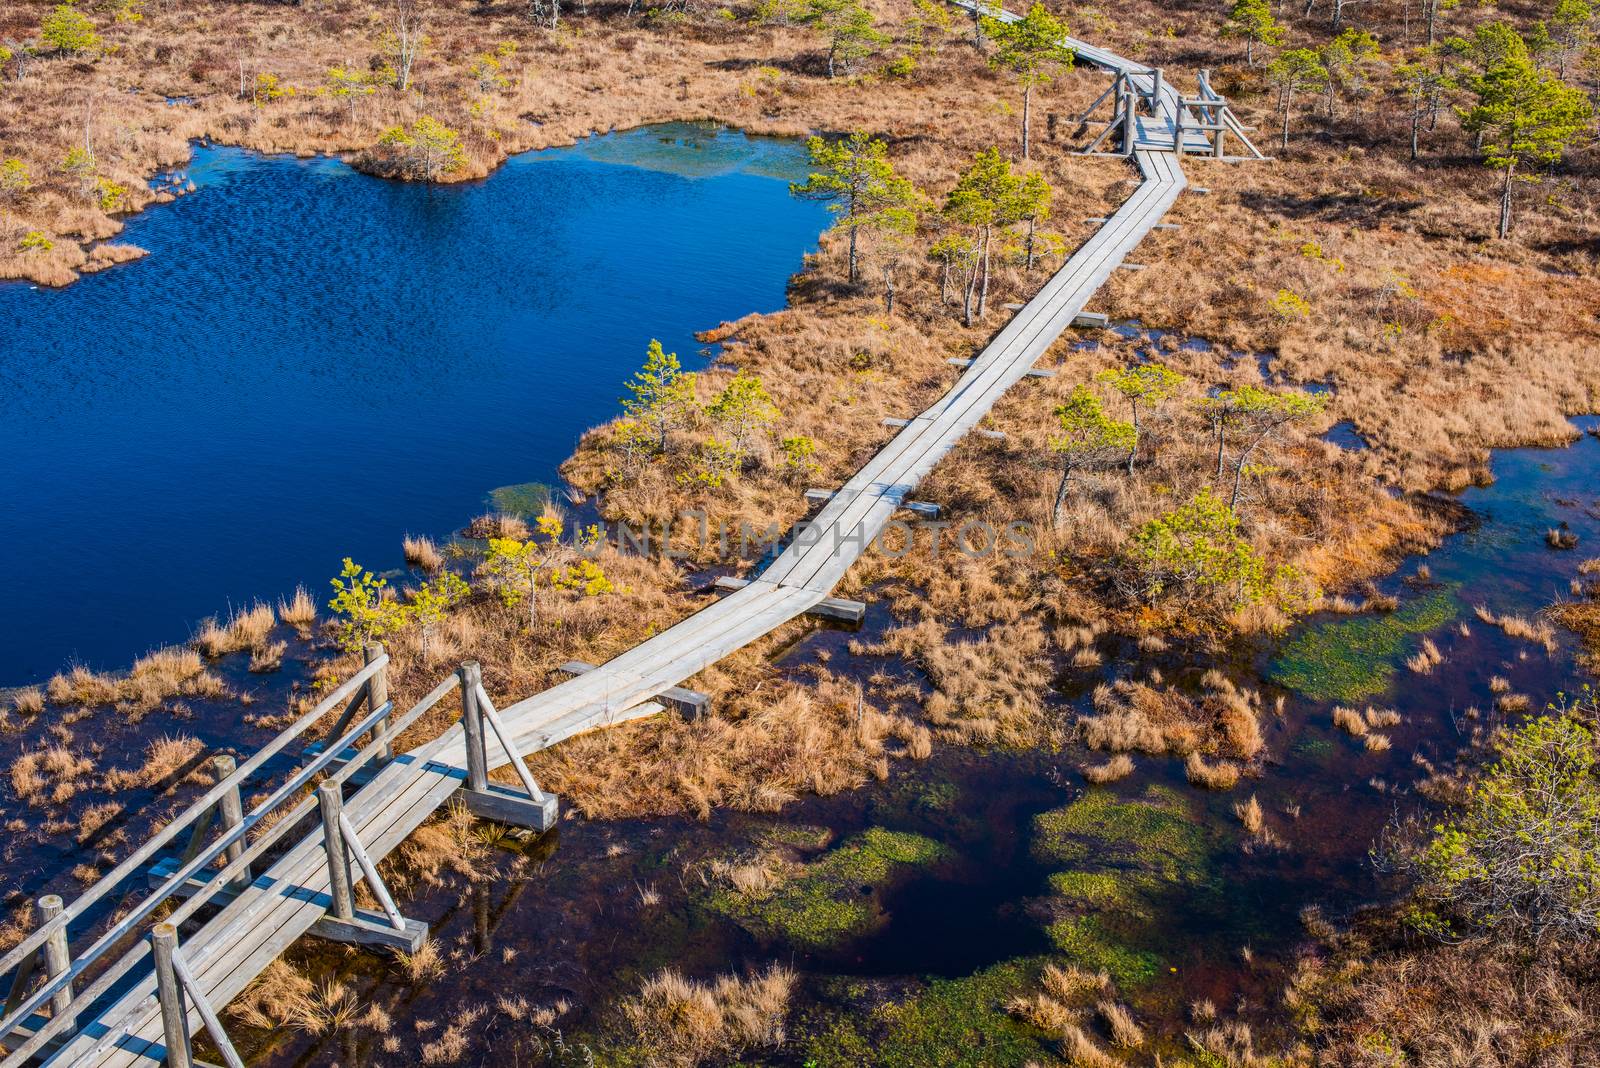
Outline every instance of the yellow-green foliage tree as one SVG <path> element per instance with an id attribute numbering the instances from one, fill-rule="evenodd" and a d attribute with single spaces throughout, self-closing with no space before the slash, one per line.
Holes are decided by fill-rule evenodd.
<path id="1" fill-rule="evenodd" d="M 348 105 L 350 122 L 355 122 L 358 102 L 362 97 L 372 95 L 376 90 L 367 73 L 356 69 L 334 66 L 327 71 L 323 92 L 327 95 L 344 102 Z"/>
<path id="2" fill-rule="evenodd" d="M 816 135 L 807 142 L 812 166 L 817 168 L 804 182 L 790 185 L 795 195 L 828 203 L 836 226 L 848 232 L 848 280 L 853 284 L 860 280 L 859 237 L 863 230 L 904 228 L 909 220 L 913 228 L 922 197 L 911 182 L 897 174 L 888 158 L 886 143 L 858 129 L 843 139 L 831 140 Z"/>
<path id="3" fill-rule="evenodd" d="M 72 54 L 82 54 L 99 49 L 101 42 L 92 20 L 70 3 L 64 3 L 57 6 L 44 18 L 39 33 L 41 42 L 63 53 Z"/>
<path id="4" fill-rule="evenodd" d="M 1294 97 L 1299 92 L 1316 90 L 1327 84 L 1328 72 L 1317 52 L 1308 48 L 1286 49 L 1267 66 L 1267 82 L 1277 90 L 1277 105 L 1281 118 L 1281 145 L 1284 150 L 1288 149 L 1291 117 Z"/>
<path id="5" fill-rule="evenodd" d="M 1135 460 L 1144 436 L 1144 430 L 1141 420 L 1141 407 L 1147 411 L 1158 409 L 1181 390 L 1186 380 L 1183 375 L 1162 365 L 1152 363 L 1121 369 L 1108 369 L 1098 374 L 1097 379 L 1125 397 L 1129 401 L 1134 439 L 1127 461 L 1129 476 L 1133 474 Z"/>
<path id="6" fill-rule="evenodd" d="M 1032 93 L 1035 88 L 1048 84 L 1059 70 L 1070 67 L 1074 58 L 1074 50 L 1065 43 L 1069 30 L 1065 21 L 1051 14 L 1047 8 L 1036 0 L 1022 17 L 1010 22 L 984 17 L 982 25 L 994 45 L 988 61 L 993 68 L 1011 72 L 1017 77 L 1023 92 L 1021 123 L 1021 155 L 1024 160 L 1030 159 Z"/>
<path id="7" fill-rule="evenodd" d="M 1495 763 L 1470 789 L 1462 812 L 1433 826 L 1429 839 L 1405 860 L 1419 880 L 1419 904 L 1412 914 L 1413 923 L 1432 934 L 1450 935 L 1455 919 L 1500 934 L 1510 934 L 1538 949 L 1552 944 L 1571 948 L 1591 942 L 1600 934 L 1600 794 L 1594 733 L 1575 716 L 1594 717 L 1592 694 L 1585 693 L 1585 701 L 1527 722 L 1501 742 Z"/>
<path id="8" fill-rule="evenodd" d="M 858 62 L 873 54 L 888 38 L 875 27 L 872 13 L 858 0 L 809 0 L 795 21 L 812 27 L 826 39 L 828 77 L 833 79 L 840 70 L 852 71 Z"/>
<path id="9" fill-rule="evenodd" d="M 12 157 L 0 162 L 0 221 L 4 226 L 4 232 L 8 237 L 11 232 L 10 213 L 16 210 L 33 185 L 31 173 L 25 163 L 19 158 Z"/>
<path id="10" fill-rule="evenodd" d="M 1217 477 L 1222 477 L 1230 431 L 1236 433 L 1238 445 L 1233 461 L 1232 491 L 1228 505 L 1230 512 L 1238 508 L 1244 478 L 1258 455 L 1290 425 L 1319 415 L 1326 409 L 1326 396 L 1295 391 L 1275 391 L 1245 384 L 1234 389 L 1222 391 L 1201 401 L 1201 408 L 1211 420 L 1217 448 Z"/>
<path id="11" fill-rule="evenodd" d="M 750 452 L 758 437 L 779 418 L 779 412 L 758 376 L 741 369 L 706 409 L 706 413 L 732 446 L 737 460 L 741 462 Z"/>
<path id="12" fill-rule="evenodd" d="M 1078 472 L 1106 467 L 1120 461 L 1125 453 L 1136 447 L 1136 433 L 1132 424 L 1111 418 L 1106 414 L 1098 397 L 1087 386 L 1079 385 L 1065 403 L 1054 409 L 1058 432 L 1049 440 L 1049 448 L 1056 455 L 1060 473 L 1052 509 L 1052 520 L 1058 527 L 1063 521 L 1071 484 Z"/>
<path id="13" fill-rule="evenodd" d="M 405 176 L 424 181 L 434 181 L 461 168 L 466 162 L 461 146 L 459 133 L 430 116 L 424 115 L 416 120 L 409 129 L 399 126 L 391 127 L 379 138 L 379 145 L 393 152 L 400 163 L 400 169 Z"/>
<path id="14" fill-rule="evenodd" d="M 598 538 L 598 531 L 592 531 L 577 547 L 563 544 L 564 524 L 557 514 L 539 516 L 535 533 L 525 540 L 510 538 L 490 538 L 487 556 L 478 569 L 508 608 L 527 603 L 529 626 L 538 620 L 538 592 L 542 583 L 554 589 L 575 590 L 587 596 L 596 596 L 613 591 L 614 587 L 598 563 L 587 557 L 580 557 L 578 548 L 592 549 Z"/>
<path id="15" fill-rule="evenodd" d="M 337 643 L 348 652 L 358 652 L 366 645 L 403 626 L 405 620 L 404 609 L 386 591 L 387 581 L 362 568 L 347 557 L 343 561 L 341 575 L 330 581 L 336 592 L 328 604 L 336 615 L 335 632 Z"/>
<path id="16" fill-rule="evenodd" d="M 1291 568 L 1283 567 L 1271 574 L 1259 553 L 1239 532 L 1238 515 L 1206 486 L 1192 500 L 1138 527 L 1125 550 L 1127 583 L 1138 596 L 1151 603 L 1160 603 L 1198 623 L 1216 612 L 1226 612 L 1267 599 L 1286 604 L 1298 586 L 1299 578 Z"/>
<path id="17" fill-rule="evenodd" d="M 665 353 L 659 340 L 652 339 L 648 347 L 645 365 L 624 385 L 630 395 L 621 402 L 627 417 L 621 429 L 626 447 L 632 443 L 644 443 L 657 455 L 667 452 L 670 432 L 682 425 L 695 408 L 695 374 L 683 371 L 676 353 Z"/>
<path id="18" fill-rule="evenodd" d="M 1320 55 L 1325 72 L 1325 84 L 1328 118 L 1334 120 L 1336 99 L 1340 93 L 1360 93 L 1366 86 L 1370 65 L 1379 53 L 1378 40 L 1370 32 L 1349 26 L 1321 49 Z"/>
<path id="19" fill-rule="evenodd" d="M 997 149 L 990 148 L 979 153 L 972 164 L 960 177 L 945 202 L 942 214 L 951 222 L 973 228 L 975 253 L 968 273 L 963 304 L 963 322 L 969 326 L 985 314 L 990 280 L 990 257 L 992 241 L 996 230 L 1011 226 L 1021 220 L 1029 205 L 1029 179 L 1013 172 L 1010 161 L 1002 157 Z"/>

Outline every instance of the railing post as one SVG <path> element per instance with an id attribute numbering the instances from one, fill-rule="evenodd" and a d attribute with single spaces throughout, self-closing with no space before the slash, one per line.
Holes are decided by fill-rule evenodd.
<path id="1" fill-rule="evenodd" d="M 1135 101 L 1137 94 L 1130 77 L 1126 82 L 1127 90 L 1124 95 L 1123 136 L 1123 154 L 1131 158 L 1135 153 L 1136 130 L 1136 105 Z"/>
<path id="2" fill-rule="evenodd" d="M 388 666 L 384 665 L 376 670 L 366 683 L 368 698 L 368 712 L 378 709 L 389 700 Z M 364 645 L 364 662 L 369 665 L 384 655 L 383 644 L 374 642 Z M 391 743 L 385 742 L 373 759 L 375 765 L 387 764 L 392 758 Z M 372 737 L 380 737 L 390 726 L 390 717 L 385 716 L 376 723 L 372 730 Z"/>
<path id="3" fill-rule="evenodd" d="M 1152 113 L 1159 114 L 1160 107 L 1159 102 L 1162 93 L 1163 79 L 1163 68 L 1154 68 L 1152 82 L 1152 90 L 1150 101 Z"/>
<path id="4" fill-rule="evenodd" d="M 317 792 L 323 826 L 325 848 L 330 876 L 330 893 L 334 918 L 350 921 L 354 915 L 354 902 L 348 856 L 339 817 L 342 811 L 341 784 L 325 781 L 318 785 Z"/>
<path id="5" fill-rule="evenodd" d="M 1213 123 L 1215 127 L 1213 149 L 1213 156 L 1219 159 L 1223 158 L 1225 151 L 1224 143 L 1226 126 L 1224 116 L 1226 109 L 1224 104 L 1219 103 L 1212 108 Z"/>
<path id="6" fill-rule="evenodd" d="M 243 821 L 242 801 L 238 785 L 234 784 L 219 800 L 217 807 L 221 817 L 222 833 L 226 834 L 241 825 Z M 236 760 L 232 755 L 220 754 L 213 759 L 213 766 L 220 782 L 225 780 L 236 772 Z M 238 859 L 244 854 L 245 844 L 242 838 L 228 846 L 223 863 L 230 864 Z M 227 886 L 236 891 L 241 891 L 249 885 L 251 877 L 248 867 L 229 882 Z"/>
<path id="7" fill-rule="evenodd" d="M 462 722 L 465 742 L 468 778 L 467 789 L 471 791 L 484 791 L 488 789 L 485 724 L 477 698 L 477 691 L 481 683 L 481 667 L 477 661 L 466 661 L 461 666 L 458 673 L 461 681 L 462 709 Z"/>
<path id="8" fill-rule="evenodd" d="M 169 1068 L 192 1068 L 192 1054 L 183 994 L 174 964 L 174 956 L 177 950 L 177 929 L 173 924 L 163 923 L 155 925 L 151 935 L 158 995 L 163 1025 L 166 1061 Z"/>
<path id="9" fill-rule="evenodd" d="M 68 934 L 64 926 L 51 934 L 42 948 L 45 963 L 47 979 L 53 979 L 69 969 L 71 964 Z M 39 898 L 38 905 L 44 922 L 48 923 L 62 913 L 65 907 L 62 897 L 50 893 Z M 54 1016 L 66 1016 L 73 997 L 70 981 L 54 994 L 52 1001 Z M 75 1025 L 70 1018 L 65 1025 L 70 1031 Z"/>
<path id="10" fill-rule="evenodd" d="M 1185 153 L 1185 139 L 1184 116 L 1185 109 L 1180 100 L 1175 117 L 1174 153 L 1181 159 Z"/>

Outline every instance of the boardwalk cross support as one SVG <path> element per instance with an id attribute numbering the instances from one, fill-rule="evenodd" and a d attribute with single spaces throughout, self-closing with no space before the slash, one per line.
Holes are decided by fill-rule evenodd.
<path id="1" fill-rule="evenodd" d="M 500 720 L 482 685 L 480 665 L 475 661 L 466 661 L 459 670 L 462 695 L 462 724 L 466 747 L 467 783 L 456 794 L 476 817 L 543 832 L 555 826 L 559 817 L 558 798 L 540 789 Z M 488 781 L 487 743 L 492 732 L 522 782 L 522 792 Z"/>
<path id="2" fill-rule="evenodd" d="M 336 782 L 324 781 L 318 785 L 316 793 L 322 820 L 324 845 L 329 873 L 330 914 L 317 921 L 312 929 L 313 933 L 331 940 L 363 945 L 383 946 L 414 954 L 420 948 L 428 933 L 427 924 L 402 917 L 359 837 L 357 831 L 343 810 L 342 785 Z M 373 895 L 380 901 L 382 915 L 355 908 L 354 881 L 350 863 L 352 856 Z"/>

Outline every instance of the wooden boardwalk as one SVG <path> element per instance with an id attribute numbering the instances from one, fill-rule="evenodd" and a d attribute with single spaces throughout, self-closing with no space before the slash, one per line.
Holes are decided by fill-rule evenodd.
<path id="1" fill-rule="evenodd" d="M 1024 378 L 1134 247 L 1157 225 L 1187 185 L 1182 168 L 1172 151 L 1175 123 L 1184 100 L 1149 69 L 1075 40 L 1079 59 L 1132 79 L 1141 90 L 1155 92 L 1154 114 L 1145 117 L 1131 155 L 1144 180 L 1130 197 L 1003 328 L 942 397 L 914 417 L 825 504 L 808 529 L 747 585 L 609 662 L 499 711 L 514 749 L 528 754 L 576 734 L 659 711 L 655 698 L 720 659 L 820 604 L 887 524 L 922 478 L 978 424 L 1007 390 Z M 222 1008 L 292 942 L 325 921 L 336 894 L 321 824 L 253 879 L 211 918 L 183 935 L 182 956 L 191 984 L 187 1008 L 189 1027 L 198 1034 L 207 1005 Z M 460 724 L 419 749 L 395 757 L 343 801 L 344 827 L 373 859 L 384 857 L 459 790 L 468 777 L 467 740 Z M 49 1065 L 143 1066 L 166 1060 L 165 1034 L 149 940 L 131 933 L 123 945 L 132 960 L 122 985 L 90 1004 L 72 1005 L 77 1021 L 57 1047 L 42 1054 Z M 37 1027 L 49 1019 L 38 996 L 9 1018 Z M 18 1068 L 32 1052 L 25 1045 L 3 1061 L 3 1068 Z M 491 740 L 487 747 L 490 765 L 510 762 L 504 750 Z M 436 701 L 453 689 L 449 678 L 429 698 Z M 7 1040 L 13 1050 L 29 1031 L 18 1029 Z M 96 967 L 125 958 L 107 952 Z M 488 698 L 464 680 L 465 693 Z"/>

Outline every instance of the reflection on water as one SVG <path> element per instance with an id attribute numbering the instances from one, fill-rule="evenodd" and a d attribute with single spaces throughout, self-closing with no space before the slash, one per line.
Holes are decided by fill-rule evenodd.
<path id="1" fill-rule="evenodd" d="M 490 490 L 552 480 L 581 432 L 613 415 L 622 386 L 653 336 L 697 365 L 694 331 L 784 303 L 786 283 L 828 220 L 823 206 L 791 198 L 784 183 L 804 173 L 804 145 L 700 126 L 673 125 L 593 138 L 571 148 L 520 155 L 483 182 L 432 188 L 359 176 L 335 159 L 266 158 L 236 149 L 200 148 L 187 171 L 199 192 L 131 219 L 123 237 L 153 254 L 58 291 L 0 283 L 0 386 L 9 407 L 0 428 L 0 540 L 13 564 L 0 626 L 0 686 L 38 678 L 75 656 L 97 667 L 120 667 L 151 646 L 183 639 L 198 617 L 304 584 L 319 593 L 344 554 L 380 568 L 396 564 L 401 533 L 446 534 L 482 508 Z"/>

